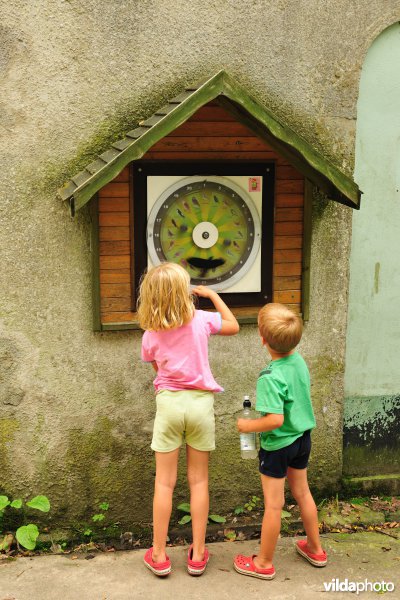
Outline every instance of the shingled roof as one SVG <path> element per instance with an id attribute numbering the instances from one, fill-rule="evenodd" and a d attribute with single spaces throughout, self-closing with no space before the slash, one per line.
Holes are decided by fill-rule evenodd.
<path id="1" fill-rule="evenodd" d="M 70 202 L 72 214 L 84 206 L 100 189 L 117 176 L 128 163 L 140 159 L 158 141 L 169 134 L 192 116 L 197 110 L 210 101 L 216 99 L 240 121 L 245 124 L 289 161 L 331 199 L 354 208 L 359 208 L 361 193 L 356 183 L 325 158 L 305 140 L 279 119 L 268 109 L 248 94 L 246 90 L 224 71 L 220 71 L 216 75 L 186 89 L 134 129 L 128 132 L 123 139 L 115 142 L 93 162 L 75 176 L 59 190 L 60 197 Z"/>

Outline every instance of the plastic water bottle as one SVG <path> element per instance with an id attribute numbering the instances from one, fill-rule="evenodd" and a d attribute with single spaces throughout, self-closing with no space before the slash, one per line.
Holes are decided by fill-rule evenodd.
<path id="1" fill-rule="evenodd" d="M 254 431 L 250 433 L 240 433 L 240 437 L 241 457 L 244 459 L 253 459 L 257 458 L 258 454 L 256 444 L 256 435 Z M 243 411 L 241 417 L 245 419 L 250 419 L 254 418 L 251 408 L 251 402 L 248 396 L 244 396 L 243 407 Z"/>

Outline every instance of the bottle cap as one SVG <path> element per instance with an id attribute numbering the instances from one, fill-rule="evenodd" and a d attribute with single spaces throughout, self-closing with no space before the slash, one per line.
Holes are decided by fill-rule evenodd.
<path id="1" fill-rule="evenodd" d="M 249 396 L 244 396 L 243 406 L 244 408 L 248 408 L 251 407 L 251 402 L 249 398 Z"/>

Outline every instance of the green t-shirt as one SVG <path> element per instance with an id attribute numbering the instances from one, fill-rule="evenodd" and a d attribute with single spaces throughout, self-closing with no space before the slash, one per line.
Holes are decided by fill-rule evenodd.
<path id="1" fill-rule="evenodd" d="M 261 372 L 257 382 L 256 401 L 256 408 L 263 416 L 269 413 L 284 414 L 284 422 L 282 426 L 274 430 L 260 433 L 260 439 L 261 447 L 268 451 L 280 449 L 291 444 L 306 431 L 314 428 L 316 424 L 311 402 L 310 389 L 310 375 L 306 364 L 300 353 L 296 352 L 288 356 L 270 362 L 268 366 Z"/>

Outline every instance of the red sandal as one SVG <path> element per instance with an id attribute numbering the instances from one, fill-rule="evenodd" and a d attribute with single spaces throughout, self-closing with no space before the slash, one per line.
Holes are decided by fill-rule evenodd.
<path id="1" fill-rule="evenodd" d="M 192 561 L 193 551 L 193 545 L 191 545 L 188 551 L 187 564 L 187 569 L 189 574 L 194 576 L 198 576 L 204 573 L 206 567 L 209 560 L 209 553 L 206 547 L 204 551 L 204 556 L 202 561 Z"/>
<path id="2" fill-rule="evenodd" d="M 163 577 L 168 576 L 172 569 L 171 566 L 171 562 L 168 556 L 166 556 L 166 561 L 157 563 L 153 561 L 153 557 L 152 556 L 153 552 L 153 548 L 151 548 L 146 551 L 144 558 L 144 563 L 156 576 Z"/>
<path id="3" fill-rule="evenodd" d="M 258 555 L 252 555 L 251 557 L 242 555 L 237 555 L 234 560 L 234 567 L 237 572 L 241 574 L 259 578 L 269 580 L 274 578 L 276 574 L 275 570 L 273 566 L 269 568 L 265 569 L 261 569 L 256 567 L 254 563 L 254 558 Z"/>
<path id="4" fill-rule="evenodd" d="M 296 549 L 299 554 L 307 560 L 314 566 L 318 567 L 322 567 L 326 566 L 327 562 L 327 555 L 325 551 L 322 552 L 322 554 L 314 554 L 309 551 L 307 545 L 307 540 L 300 540 L 296 542 Z"/>

